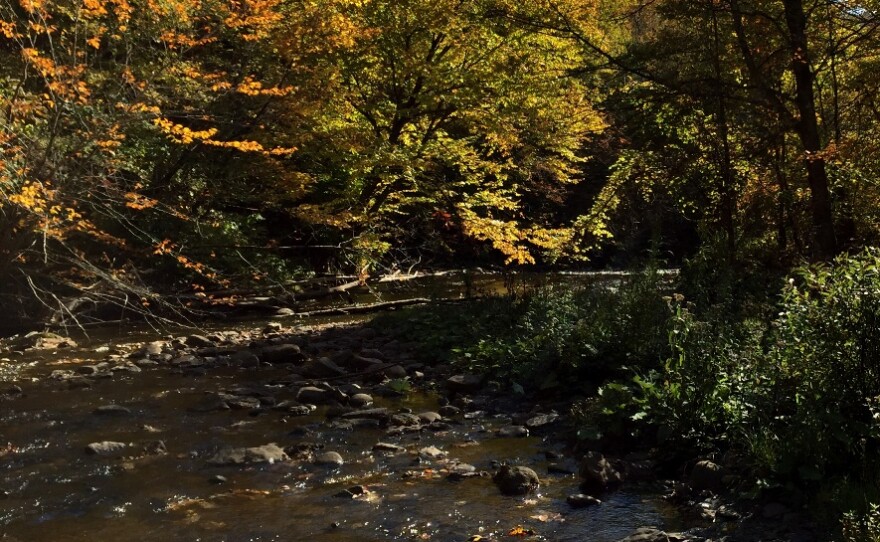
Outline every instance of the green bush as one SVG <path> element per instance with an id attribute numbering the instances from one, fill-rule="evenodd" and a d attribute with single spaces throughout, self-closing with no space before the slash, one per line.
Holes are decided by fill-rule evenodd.
<path id="1" fill-rule="evenodd" d="M 773 421 L 773 432 L 779 435 L 780 458 L 784 459 L 783 470 L 846 471 L 877 453 L 880 443 L 880 289 L 880 252 L 871 248 L 856 256 L 838 258 L 829 266 L 816 266 L 802 269 L 790 280 L 783 293 L 782 309 L 775 323 L 774 340 L 769 356 L 778 375 L 774 392 L 779 399 Z"/>

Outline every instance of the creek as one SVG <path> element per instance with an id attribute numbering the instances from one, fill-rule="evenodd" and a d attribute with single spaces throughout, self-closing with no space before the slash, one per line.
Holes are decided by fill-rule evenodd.
<path id="1" fill-rule="evenodd" d="M 445 389 L 432 383 L 433 371 L 409 358 L 408 345 L 375 334 L 365 322 L 369 317 L 306 320 L 262 320 L 219 325 L 201 332 L 212 345 L 189 349 L 184 331 L 167 336 L 139 326 L 99 331 L 78 339 L 78 347 L 27 351 L 0 360 L 0 540 L 69 542 L 105 540 L 279 541 L 283 540 L 346 541 L 424 540 L 463 541 L 474 535 L 501 540 L 518 524 L 533 533 L 525 539 L 563 541 L 617 541 L 645 524 L 678 531 L 689 526 L 652 486 L 630 486 L 602 496 L 602 505 L 574 510 L 565 499 L 578 491 L 577 462 L 562 440 L 556 423 L 533 428 L 528 436 L 504 437 L 497 433 L 521 413 L 547 412 L 531 405 L 496 405 L 492 396 L 466 398 L 459 412 L 449 408 Z M 371 395 L 374 408 L 388 409 L 381 421 L 347 416 L 353 408 L 325 404 L 307 412 L 284 406 L 296 403 L 298 389 L 321 378 L 307 378 L 294 364 L 247 362 L 228 353 L 263 345 L 297 344 L 310 356 L 338 356 L 343 351 L 370 352 L 408 368 L 403 391 L 376 376 L 332 378 L 328 390 Z M 504 462 L 533 468 L 542 479 L 538 492 L 524 496 L 503 496 L 488 475 L 455 477 L 459 472 L 492 473 Z M 214 465 L 217 451 L 239 447 L 257 447 L 273 442 L 286 451 L 284 460 L 228 465 Z M 384 299 L 412 296 L 414 289 L 448 297 L 474 285 L 436 281 L 386 292 Z M 387 416 L 444 411 L 441 421 L 400 428 Z M 107 455 L 88 454 L 87 445 L 107 441 L 123 443 L 124 449 Z M 344 464 L 318 465 L 315 458 L 329 451 L 340 453 Z M 163 345 L 161 353 L 143 354 L 142 346 L 150 342 Z M 497 276 L 478 285 L 485 290 L 501 287 Z M 379 441 L 400 447 L 387 451 L 373 449 Z"/>

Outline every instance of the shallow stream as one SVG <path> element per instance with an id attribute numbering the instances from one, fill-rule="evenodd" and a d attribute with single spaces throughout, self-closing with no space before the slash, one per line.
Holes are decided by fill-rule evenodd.
<path id="1" fill-rule="evenodd" d="M 276 540 L 353 541 L 419 540 L 463 541 L 474 535 L 503 540 L 517 524 L 533 532 L 532 540 L 616 542 L 644 524 L 673 529 L 686 527 L 651 488 L 625 489 L 607 494 L 600 506 L 573 510 L 565 498 L 578 491 L 577 466 L 552 425 L 535 429 L 528 437 L 502 438 L 495 431 L 511 423 L 509 415 L 488 408 L 448 417 L 441 426 L 394 435 L 385 426 L 338 423 L 330 406 L 319 407 L 308 415 L 296 416 L 271 408 L 236 408 L 204 412 L 205 399 L 222 390 L 264 398 L 268 407 L 294 397 L 289 366 L 261 364 L 247 367 L 230 364 L 184 367 L 173 363 L 95 374 L 82 386 L 77 379 L 51 378 L 53 370 L 74 370 L 118 352 L 117 363 L 142 341 L 153 338 L 148 330 L 95 335 L 77 348 L 27 353 L 0 361 L 0 540 L 69 542 L 102 540 L 272 541 Z M 452 481 L 447 475 L 463 462 L 491 474 L 500 462 L 529 466 L 542 477 L 539 492 L 525 497 L 504 496 L 487 476 Z M 259 446 L 269 443 L 305 453 L 286 462 L 214 467 L 206 460 L 222 448 Z M 412 414 L 439 410 L 443 391 L 415 381 L 413 390 L 400 397 L 375 397 L 375 406 Z M 324 335 L 312 325 L 323 322 L 284 322 L 303 340 L 327 349 L 334 341 L 380 349 L 383 340 L 358 338 L 356 328 L 333 328 Z M 90 442 L 119 441 L 130 445 L 121 456 L 104 457 L 84 453 Z M 340 467 L 318 466 L 308 459 L 308 450 L 339 452 L 346 462 Z M 245 337 L 259 335 L 266 322 L 236 324 Z M 129 410 L 115 415 L 95 415 L 97 407 L 117 404 Z M 404 447 L 398 454 L 372 451 L 379 441 Z M 161 439 L 168 453 L 153 454 L 142 451 Z M 419 451 L 432 445 L 444 453 L 439 457 L 427 457 Z M 365 486 L 366 494 L 353 497 L 343 491 L 357 485 Z"/>

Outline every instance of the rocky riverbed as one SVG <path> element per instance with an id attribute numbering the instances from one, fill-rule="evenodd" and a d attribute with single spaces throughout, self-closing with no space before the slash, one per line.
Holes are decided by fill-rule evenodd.
<path id="1" fill-rule="evenodd" d="M 80 346 L 67 339 L 39 334 L 5 344 L 0 372 L 0 540 L 84 541 L 107 536 L 120 540 L 352 540 L 466 540 L 495 539 L 627 541 L 707 540 L 814 540 L 806 518 L 783 504 L 735 505 L 725 495 L 725 470 L 708 460 L 693 465 L 685 481 L 658 481 L 649 453 L 613 458 L 594 452 L 573 452 L 565 401 L 534 403 L 520 396 L 493 391 L 481 375 L 456 374 L 448 367 L 425 366 L 415 355 L 417 343 L 392 338 L 363 323 L 291 325 L 275 321 L 255 327 L 134 342 L 112 340 Z"/>

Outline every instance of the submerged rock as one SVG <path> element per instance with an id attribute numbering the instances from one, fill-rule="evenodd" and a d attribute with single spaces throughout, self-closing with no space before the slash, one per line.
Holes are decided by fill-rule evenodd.
<path id="1" fill-rule="evenodd" d="M 235 448 L 227 448 L 218 452 L 208 460 L 209 464 L 218 466 L 233 465 L 245 465 L 267 463 L 271 464 L 288 460 L 289 458 L 282 448 L 278 447 L 275 443 L 272 443 L 257 447 Z"/>
<path id="2" fill-rule="evenodd" d="M 571 507 L 576 508 L 583 508 L 597 505 L 602 504 L 600 500 L 594 497 L 588 495 L 582 494 L 575 494 L 567 497 L 566 501 Z"/>
<path id="3" fill-rule="evenodd" d="M 523 426 L 507 426 L 500 428 L 497 432 L 497 436 L 504 438 L 520 438 L 529 436 L 529 429 Z"/>
<path id="4" fill-rule="evenodd" d="M 502 465 L 498 472 L 493 476 L 493 480 L 503 494 L 510 495 L 524 495 L 535 491 L 540 485 L 540 480 L 536 472 L 529 467 Z"/>
<path id="5" fill-rule="evenodd" d="M 132 414 L 131 409 L 120 405 L 111 404 L 98 407 L 92 413 L 96 415 L 109 416 L 127 416 Z"/>

